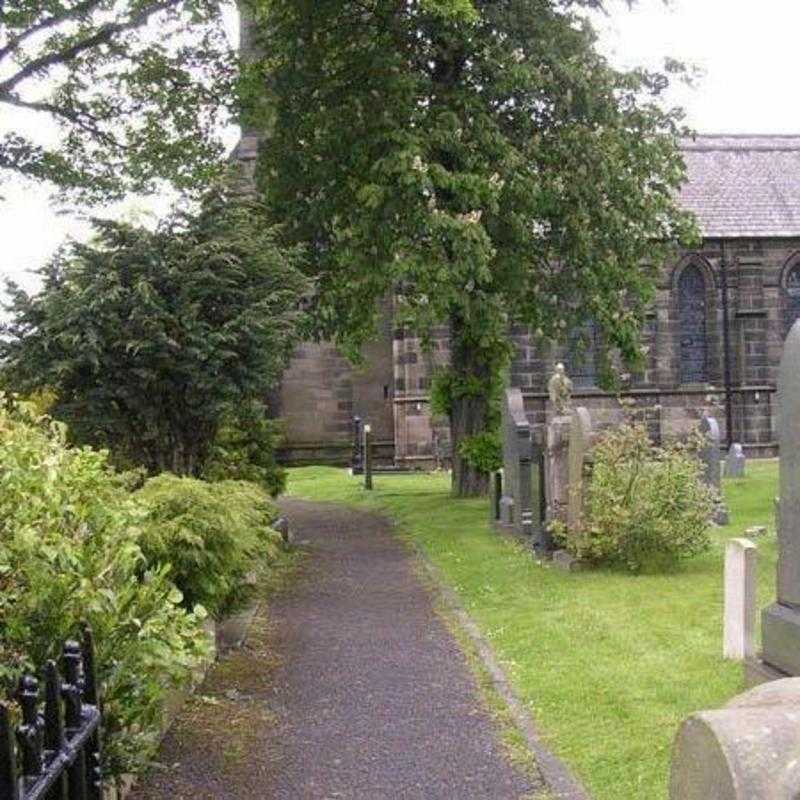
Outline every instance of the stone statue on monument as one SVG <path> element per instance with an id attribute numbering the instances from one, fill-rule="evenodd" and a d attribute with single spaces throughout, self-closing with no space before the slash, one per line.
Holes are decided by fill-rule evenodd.
<path id="1" fill-rule="evenodd" d="M 548 390 L 550 399 L 554 406 L 557 416 L 563 416 L 568 414 L 571 408 L 571 396 L 573 388 L 573 384 L 571 380 L 567 375 L 563 363 L 557 363 L 553 374 L 548 383 Z"/>

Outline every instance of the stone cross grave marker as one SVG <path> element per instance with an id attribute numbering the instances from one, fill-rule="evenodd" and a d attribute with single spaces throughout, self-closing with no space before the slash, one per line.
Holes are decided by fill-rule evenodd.
<path id="1" fill-rule="evenodd" d="M 567 524 L 570 533 L 580 529 L 584 508 L 584 488 L 585 467 L 591 444 L 592 432 L 590 412 L 584 407 L 576 407 L 571 414 L 568 451 L 568 479 Z"/>
<path id="2" fill-rule="evenodd" d="M 724 464 L 724 471 L 725 477 L 732 478 L 745 478 L 746 460 L 742 445 L 738 443 L 733 443 L 726 457 Z"/>
<path id="3" fill-rule="evenodd" d="M 780 511 L 778 518 L 777 602 L 763 611 L 762 618 L 763 661 L 792 676 L 800 676 L 800 320 L 792 327 L 785 344 L 780 366 L 778 384 L 778 431 L 780 458 Z"/>
<path id="4" fill-rule="evenodd" d="M 727 509 L 722 501 L 721 486 L 720 430 L 717 420 L 713 417 L 704 415 L 700 424 L 700 430 L 704 438 L 704 446 L 700 454 L 703 465 L 704 480 L 714 493 L 716 498 L 716 505 L 713 514 L 713 521 L 718 525 L 727 525 L 729 520 Z"/>

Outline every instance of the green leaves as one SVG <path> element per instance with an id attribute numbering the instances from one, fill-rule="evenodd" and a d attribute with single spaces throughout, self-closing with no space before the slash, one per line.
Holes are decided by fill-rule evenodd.
<path id="1" fill-rule="evenodd" d="M 569 532 L 564 543 L 574 554 L 597 563 L 616 564 L 635 572 L 645 569 L 662 569 L 672 567 L 681 560 L 701 553 L 710 546 L 709 525 L 714 499 L 711 492 L 702 480 L 702 465 L 692 444 L 672 443 L 660 448 L 651 444 L 645 425 L 638 423 L 630 423 L 605 433 L 594 449 L 594 464 L 587 492 L 586 515 L 582 531 Z"/>
<path id="2" fill-rule="evenodd" d="M 74 439 L 110 448 L 117 463 L 141 465 L 150 473 L 165 471 L 197 475 L 203 470 L 222 418 L 229 410 L 265 396 L 283 372 L 304 318 L 298 306 L 308 284 L 297 269 L 298 252 L 279 248 L 258 204 L 219 191 L 210 194 L 198 213 L 175 214 L 154 232 L 115 222 L 97 221 L 95 242 L 71 245 L 43 270 L 44 288 L 35 297 L 16 290 L 8 307 L 12 320 L 5 328 L 0 348 L 4 380 L 17 391 L 29 392 L 48 387 L 58 396 L 51 413 L 69 424 Z"/>
<path id="3" fill-rule="evenodd" d="M 212 483 L 165 474 L 149 480 L 134 497 L 146 511 L 141 545 L 148 564 L 169 566 L 171 578 L 177 585 L 169 600 L 191 609 L 199 605 L 219 619 L 241 608 L 253 590 L 246 582 L 247 574 L 266 566 L 268 552 L 281 538 L 268 528 L 278 514 L 263 490 L 252 484 L 238 481 L 224 481 Z"/>
<path id="4" fill-rule="evenodd" d="M 0 109 L 20 109 L 61 126 L 58 144 L 43 145 L 36 137 L 16 132 L 0 136 L 0 175 L 14 173 L 52 182 L 67 193 L 92 202 L 120 196 L 127 190 L 151 191 L 160 177 L 187 191 L 199 192 L 224 171 L 222 128 L 231 119 L 237 104 L 235 55 L 223 27 L 219 4 L 210 0 L 125 0 L 118 4 L 102 0 L 6 0 L 0 10 L 0 23 L 4 35 L 0 51 Z"/>
<path id="5" fill-rule="evenodd" d="M 104 453 L 67 447 L 62 432 L 46 419 L 2 397 L 0 411 L 0 652 L 0 682 L 10 692 L 21 670 L 38 668 L 49 658 L 56 658 L 61 641 L 75 636 L 81 621 L 89 620 L 96 636 L 99 677 L 104 689 L 104 772 L 111 777 L 140 769 L 158 745 L 164 697 L 169 688 L 189 681 L 192 669 L 208 650 L 196 617 L 173 604 L 176 591 L 164 569 L 147 570 L 139 544 L 143 513 L 129 497 L 127 477 L 113 472 Z"/>
<path id="6" fill-rule="evenodd" d="M 651 292 L 653 268 L 671 244 L 692 234 L 692 222 L 675 207 L 674 194 L 684 175 L 677 143 L 679 115 L 654 104 L 666 78 L 643 71 L 617 73 L 594 51 L 594 34 L 570 9 L 573 4 L 431 2 L 362 5 L 343 0 L 318 5 L 298 0 L 275 0 L 260 27 L 272 114 L 258 168 L 262 191 L 287 240 L 308 246 L 308 270 L 319 278 L 314 310 L 319 333 L 344 339 L 366 340 L 374 320 L 373 301 L 402 281 L 405 316 L 422 333 L 457 313 L 481 326 L 497 327 L 497 310 L 554 338 L 592 316 L 603 329 L 608 341 L 630 359 L 636 359 L 636 329 Z"/>

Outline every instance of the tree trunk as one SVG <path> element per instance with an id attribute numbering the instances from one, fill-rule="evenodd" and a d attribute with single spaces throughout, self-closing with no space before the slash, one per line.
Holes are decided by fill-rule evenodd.
<path id="1" fill-rule="evenodd" d="M 488 392 L 492 371 L 488 360 L 470 340 L 460 316 L 454 315 L 451 319 L 451 366 L 455 387 L 478 385 L 486 387 L 484 392 L 461 392 L 456 389 L 453 394 L 450 415 L 450 424 L 453 468 L 452 473 L 452 492 L 455 497 L 478 497 L 488 494 L 489 476 L 468 463 L 458 451 L 464 438 L 487 432 L 490 412 Z"/>

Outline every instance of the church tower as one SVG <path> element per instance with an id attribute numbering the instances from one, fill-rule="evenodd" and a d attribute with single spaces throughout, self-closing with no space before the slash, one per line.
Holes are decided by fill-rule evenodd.
<path id="1" fill-rule="evenodd" d="M 393 465 L 395 454 L 394 402 L 395 398 L 392 323 L 392 303 L 386 301 L 382 325 L 375 338 L 364 349 L 362 365 L 353 366 L 330 342 L 306 342 L 299 345 L 271 401 L 275 415 L 284 420 L 286 439 L 281 455 L 283 461 L 290 464 L 317 463 L 349 463 L 353 434 L 353 418 L 357 416 L 372 425 L 376 447 L 376 460 Z M 240 139 L 230 158 L 240 166 L 243 183 L 250 191 L 255 191 L 255 173 L 259 144 L 259 131 L 243 126 Z M 258 57 L 253 19 L 241 3 L 239 49 L 244 59 Z"/>

